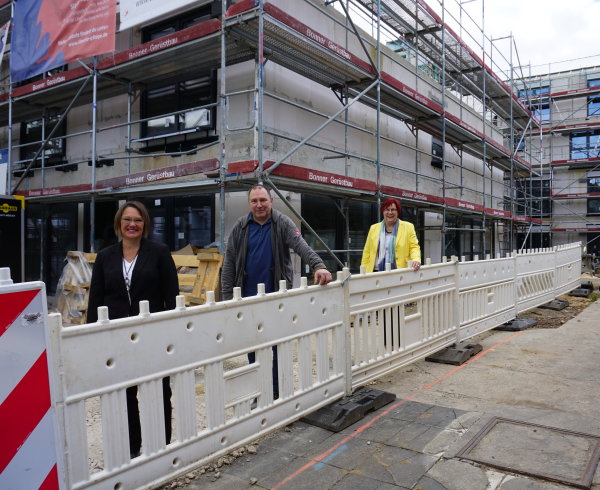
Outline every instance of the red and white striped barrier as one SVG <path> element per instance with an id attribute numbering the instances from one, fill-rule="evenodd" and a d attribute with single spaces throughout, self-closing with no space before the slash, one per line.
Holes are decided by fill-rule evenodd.
<path id="1" fill-rule="evenodd" d="M 56 421 L 51 402 L 51 377 L 49 373 L 47 346 L 47 306 L 44 282 L 35 282 L 12 284 L 9 268 L 0 268 L 0 490 L 19 490 L 38 489 L 51 490 L 63 488 L 62 468 L 56 443 L 57 439 Z"/>

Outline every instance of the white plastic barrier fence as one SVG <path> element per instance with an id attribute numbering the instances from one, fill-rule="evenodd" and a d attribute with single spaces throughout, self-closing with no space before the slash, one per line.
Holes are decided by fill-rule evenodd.
<path id="1" fill-rule="evenodd" d="M 579 284 L 581 273 L 581 250 L 580 243 L 562 245 L 556 247 L 555 256 L 556 271 L 555 276 L 555 295 L 557 296 L 566 293 L 570 291 Z"/>
<path id="2" fill-rule="evenodd" d="M 350 354 L 352 363 L 352 389 L 428 355 L 455 342 L 457 325 L 456 309 L 456 266 L 450 262 L 422 267 L 418 272 L 407 269 L 352 276 L 350 281 L 349 304 L 352 323 L 352 350 Z"/>
<path id="3" fill-rule="evenodd" d="M 300 288 L 287 291 L 283 281 L 278 292 L 243 299 L 236 288 L 233 300 L 215 304 L 209 292 L 207 305 L 185 308 L 181 297 L 174 311 L 149 314 L 146 301 L 140 304 L 140 316 L 110 321 L 105 308 L 99 308 L 98 323 L 64 328 L 59 314 L 49 315 L 51 375 L 65 470 L 65 488 L 151 488 L 170 480 L 350 393 L 353 389 L 449 345 L 505 323 L 521 312 L 579 286 L 581 261 L 579 243 L 549 249 L 512 254 L 508 257 L 469 262 L 454 260 L 433 265 L 428 262 L 417 272 L 407 269 L 349 276 L 346 271 L 327 287 L 307 286 L 305 278 Z M 129 453 L 125 392 L 129 386 L 138 386 L 143 454 L 132 459 Z M 173 435 L 170 444 L 165 444 L 162 379 L 169 376 L 173 392 Z M 278 354 L 279 399 L 274 400 L 272 381 L 273 346 Z M 256 363 L 248 364 L 247 353 L 256 352 Z M 90 426 L 102 426 L 96 434 Z"/>
<path id="4" fill-rule="evenodd" d="M 38 489 L 58 489 L 63 475 L 59 449 L 56 443 L 58 434 L 54 410 L 51 401 L 51 382 L 48 366 L 54 366 L 47 350 L 47 304 L 44 282 L 12 284 L 9 268 L 0 268 L 0 489 L 7 490 Z"/>
<path id="5" fill-rule="evenodd" d="M 149 315 L 147 303 L 142 301 L 140 316 L 108 321 L 105 307 L 100 308 L 98 323 L 77 327 L 62 327 L 59 314 L 50 315 L 57 361 L 62 371 L 61 382 L 57 389 L 57 405 L 64 431 L 68 488 L 135 488 L 167 482 L 175 474 L 184 472 L 274 429 L 288 424 L 345 394 L 345 311 L 341 281 L 324 288 L 308 286 L 286 292 L 284 280 L 280 292 L 241 299 L 237 290 L 235 300 L 186 308 L 180 296 L 176 310 Z M 130 460 L 127 426 L 125 389 L 133 384 L 138 386 L 143 455 Z M 100 447 L 104 459 L 101 471 L 92 472 L 88 461 L 90 443 L 86 429 L 87 413 L 94 402 L 99 405 L 102 428 Z M 162 379 L 167 376 L 171 378 L 174 427 L 172 443 L 165 445 L 162 391 Z M 274 404 L 271 371 L 273 345 L 278 349 L 279 398 Z M 256 363 L 247 364 L 248 352 L 256 352 Z"/>
<path id="6" fill-rule="evenodd" d="M 516 281 L 516 261 L 514 257 L 490 259 L 483 261 L 461 262 L 457 264 L 459 290 L 458 294 L 459 316 L 460 329 L 456 338 L 461 341 L 505 323 L 515 318 L 516 314 Z"/>

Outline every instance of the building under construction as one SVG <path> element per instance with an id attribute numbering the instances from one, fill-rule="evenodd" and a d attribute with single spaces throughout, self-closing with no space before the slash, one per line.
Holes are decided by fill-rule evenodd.
<path id="1" fill-rule="evenodd" d="M 539 129 L 525 132 L 519 148 L 534 156 L 532 160 L 537 176 L 518 183 L 523 195 L 528 195 L 532 197 L 533 216 L 537 216 L 542 223 L 531 226 L 531 235 L 536 247 L 566 243 L 576 240 L 587 245 L 587 253 L 595 255 L 600 255 L 600 161 L 600 66 L 596 66 L 527 77 L 517 83 L 519 95 L 541 123 Z"/>
<path id="2" fill-rule="evenodd" d="M 153 219 L 152 237 L 176 250 L 190 243 L 201 247 L 215 243 L 222 247 L 232 222 L 247 210 L 245 190 L 256 182 L 273 186 L 277 207 L 296 220 L 309 244 L 319 252 L 333 271 L 346 264 L 357 270 L 369 225 L 380 219 L 377 205 L 383 197 L 394 196 L 402 202 L 402 218 L 415 223 L 424 256 L 438 262 L 442 256 L 484 257 L 532 245 L 532 230 L 547 218 L 535 203 L 533 186 L 544 184 L 547 174 L 531 163 L 543 132 L 552 130 L 529 99 L 519 100 L 511 41 L 503 51 L 480 28 L 483 9 L 472 2 L 470 12 L 453 0 L 428 3 L 422 0 L 346 0 L 335 3 L 316 0 L 195 1 L 165 17 L 117 33 L 117 51 L 67 66 L 12 85 L 4 62 L 0 108 L 0 147 L 7 148 L 11 193 L 27 196 L 26 279 L 43 279 L 53 291 L 67 250 L 98 250 L 115 240 L 111 222 L 120 200 L 137 199 L 146 203 Z M 11 18 L 12 1 L 0 5 L 0 24 Z M 569 159 L 554 153 L 551 167 Z M 304 266 L 296 263 L 298 276 Z M 567 162 L 563 174 L 574 165 Z"/>

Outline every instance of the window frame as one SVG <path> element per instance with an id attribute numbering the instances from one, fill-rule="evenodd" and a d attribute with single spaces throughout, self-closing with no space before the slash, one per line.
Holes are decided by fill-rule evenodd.
<path id="1" fill-rule="evenodd" d="M 216 139 L 217 69 L 212 69 L 171 79 L 165 82 L 149 84 L 140 96 L 140 137 L 134 142 L 145 142 L 147 151 L 152 151 L 163 145 L 173 147 L 166 150 L 183 151 L 194 148 L 196 144 L 208 142 Z M 214 1 L 197 8 L 143 28 L 141 39 L 143 44 L 177 32 L 220 15 L 221 2 Z M 162 104 L 151 102 L 161 100 L 160 91 L 167 100 L 163 104 L 170 107 L 168 112 L 151 111 L 151 107 Z M 196 111 L 198 124 L 190 126 L 187 120 Z M 193 83 L 204 86 L 193 90 Z M 162 121 L 165 130 L 160 130 Z M 201 99 L 201 103 L 192 103 Z"/>
<path id="2" fill-rule="evenodd" d="M 590 159 L 600 157 L 600 129 L 594 130 L 576 132 L 572 132 L 569 136 L 569 155 L 571 160 Z M 575 142 L 574 140 L 580 138 L 584 138 L 584 144 L 579 144 L 575 149 Z M 592 138 L 595 139 L 592 146 Z"/>
<path id="3" fill-rule="evenodd" d="M 549 97 L 550 91 L 550 87 L 546 85 L 537 87 L 524 89 L 519 89 L 518 96 L 524 103 L 527 108 L 536 116 L 539 121 L 543 123 L 551 121 L 551 106 Z"/>
<path id="4" fill-rule="evenodd" d="M 40 146 L 51 132 L 62 115 L 48 115 L 20 123 L 19 155 L 21 163 L 28 164 L 37 152 Z M 66 161 L 66 150 L 67 118 L 63 118 L 62 122 L 44 149 L 39 155 L 35 163 L 32 168 L 41 168 L 42 164 L 42 154 L 44 161 L 44 167 L 51 167 L 62 164 Z M 44 136 L 42 138 L 42 126 L 41 122 L 45 120 Z M 32 125 L 39 122 L 40 124 L 28 130 Z M 57 121 L 52 125 L 52 120 Z M 32 137 L 28 137 L 31 133 Z"/>
<path id="5" fill-rule="evenodd" d="M 588 96 L 587 101 L 587 116 L 600 116 L 600 91 L 599 93 Z M 598 79 L 589 79 L 587 82 L 587 88 L 596 87 L 600 87 L 600 78 Z"/>

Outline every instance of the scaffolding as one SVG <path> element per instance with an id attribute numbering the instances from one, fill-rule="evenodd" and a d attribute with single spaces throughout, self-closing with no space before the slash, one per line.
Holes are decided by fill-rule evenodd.
<path id="1" fill-rule="evenodd" d="M 222 249 L 226 232 L 226 195 L 258 182 L 268 183 L 286 204 L 283 190 L 339 198 L 339 210 L 348 221 L 343 203 L 349 200 L 376 202 L 391 195 L 422 212 L 440 214 L 442 223 L 420 226 L 420 231 L 441 231 L 441 256 L 446 255 L 448 234 L 466 229 L 482 234 L 483 252 L 502 253 L 518 248 L 516 232 L 540 222 L 532 213 L 530 189 L 524 202 L 517 194 L 515 182 L 539 175 L 532 166 L 532 147 L 522 148 L 514 143 L 540 126 L 515 92 L 512 53 L 516 51 L 512 36 L 507 59 L 462 5 L 454 0 L 443 0 L 432 6 L 421 0 L 345 0 L 336 2 L 243 0 L 234 4 L 221 0 L 219 14 L 196 25 L 143 44 L 135 44 L 131 35 L 128 49 L 96 58 L 19 87 L 10 85 L 0 97 L 0 127 L 5 127 L 13 193 L 23 193 L 30 201 L 90 200 L 90 244 L 94 244 L 95 199 L 131 195 L 202 192 L 219 195 L 219 236 Z M 153 118 L 134 117 L 136 103 L 149 83 L 165 82 L 205 70 L 218 70 L 218 92 L 213 103 L 163 114 L 170 117 L 196 110 L 219 120 L 203 145 L 185 146 L 187 133 L 202 131 L 201 126 L 161 136 L 177 139 L 178 144 L 159 151 L 146 151 L 148 140 L 135 129 Z M 327 87 L 337 107 L 327 100 L 325 109 L 268 86 L 265 73 L 272 64 L 313 86 Z M 54 129 L 41 128 L 41 139 L 32 157 L 18 160 L 12 155 L 26 146 L 13 135 L 14 124 L 54 116 Z M 267 109 L 278 103 L 311 119 L 311 130 L 294 132 L 277 127 Z M 51 144 L 81 137 L 89 138 L 91 152 L 49 164 Z M 90 125 L 57 137 L 54 132 L 71 112 L 89 107 Z M 108 125 L 97 114 L 99 104 L 118 97 L 126 99 L 124 115 Z M 72 171 L 90 165 L 90 176 L 70 185 L 49 185 L 48 170 L 62 170 L 69 179 Z M 98 138 L 124 133 L 127 139 L 124 148 L 98 149 Z M 152 182 L 137 177 L 149 170 L 148 160 L 175 158 L 178 164 L 156 168 Z M 251 63 L 254 84 L 237 86 L 231 72 Z M 342 264 L 338 256 L 351 251 L 348 238 L 346 250 L 333 250 L 314 232 L 320 245 Z M 117 177 L 98 178 L 101 166 L 118 165 Z M 394 122 L 410 129 L 412 141 L 387 128 Z M 421 143 L 431 137 L 441 141 L 441 156 Z M 454 216 L 474 218 L 479 224 L 465 228 Z M 357 151 L 356 134 L 369 143 L 370 151 Z M 436 161 L 439 172 L 423 172 L 424 161 Z M 398 164 L 389 155 L 412 155 L 412 161 Z M 289 208 L 310 232 L 312 226 L 289 204 Z M 367 112 L 364 125 L 356 124 L 356 111 Z M 247 101 L 244 121 L 234 108 Z M 472 25 L 473 36 L 462 27 Z M 6 5 L 0 11 L 5 17 Z"/>
<path id="2" fill-rule="evenodd" d="M 553 72 L 527 77 L 517 83 L 527 94 L 526 104 L 541 118 L 540 131 L 541 138 L 531 138 L 541 145 L 535 152 L 541 154 L 537 162 L 541 181 L 550 182 L 549 189 L 541 198 L 546 210 L 542 216 L 543 227 L 559 244 L 574 236 L 587 244 L 597 241 L 600 231 L 600 220 L 593 204 L 600 196 L 600 188 L 595 185 L 596 174 L 600 175 L 600 106 L 600 65 Z"/>

